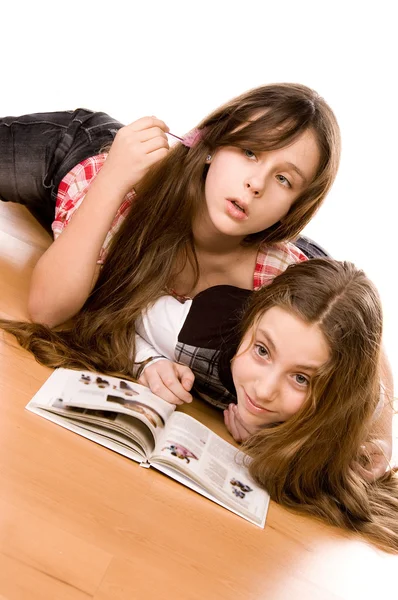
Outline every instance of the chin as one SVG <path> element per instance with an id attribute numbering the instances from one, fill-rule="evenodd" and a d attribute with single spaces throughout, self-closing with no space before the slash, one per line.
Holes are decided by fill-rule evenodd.
<path id="1" fill-rule="evenodd" d="M 265 426 L 272 424 L 274 421 L 271 414 L 265 415 L 261 417 L 258 417 L 246 411 L 244 407 L 240 407 L 238 403 L 238 414 L 244 425 L 254 431 L 256 429 L 260 429 Z"/>

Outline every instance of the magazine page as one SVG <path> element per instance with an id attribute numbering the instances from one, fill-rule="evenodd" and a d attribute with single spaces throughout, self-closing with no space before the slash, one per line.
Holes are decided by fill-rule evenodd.
<path id="1" fill-rule="evenodd" d="M 175 406 L 154 395 L 148 388 L 130 381 L 87 371 L 70 371 L 70 376 L 65 387 L 62 402 L 64 407 L 80 408 L 88 411 L 120 413 L 119 423 L 125 424 L 128 420 L 130 430 L 137 421 L 144 423 L 149 429 L 155 441 L 163 430 L 166 422 L 175 409 Z M 128 416 L 131 420 L 122 419 L 122 415 Z"/>
<path id="2" fill-rule="evenodd" d="M 155 443 L 153 435 L 146 424 L 123 414 L 106 411 L 87 410 L 77 407 L 68 407 L 64 405 L 63 397 L 70 384 L 71 371 L 67 369 L 56 369 L 31 400 L 25 408 L 30 411 L 78 434 L 115 451 L 127 457 L 139 462 L 146 460 L 153 450 Z"/>
<path id="3" fill-rule="evenodd" d="M 162 435 L 157 441 L 156 448 L 151 460 L 151 465 L 184 484 L 259 526 L 264 527 L 269 501 L 269 496 L 264 490 L 254 483 L 243 463 L 244 454 L 200 423 L 188 415 L 180 412 L 175 412 L 170 418 Z"/>
<path id="4" fill-rule="evenodd" d="M 139 451 L 141 456 L 145 458 L 149 457 L 153 452 L 155 445 L 155 440 L 147 425 L 133 417 L 115 412 L 86 409 L 79 407 L 66 406 L 61 398 L 55 398 L 47 410 L 64 418 L 72 422 L 77 426 L 87 430 L 95 432 L 106 438 L 112 439 L 125 446 Z"/>

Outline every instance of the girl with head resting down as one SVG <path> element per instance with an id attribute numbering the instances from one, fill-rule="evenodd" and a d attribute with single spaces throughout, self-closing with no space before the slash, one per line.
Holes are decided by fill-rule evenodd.
<path id="1" fill-rule="evenodd" d="M 171 296 L 161 298 L 144 312 L 137 325 L 141 338 L 141 382 L 145 384 L 145 357 L 151 354 L 160 362 L 162 355 L 189 365 L 195 376 L 194 388 L 202 397 L 223 410 L 226 426 L 236 440 L 245 442 L 244 448 L 252 457 L 249 467 L 252 476 L 281 504 L 322 518 L 329 523 L 359 532 L 384 550 L 398 552 L 398 478 L 390 468 L 391 446 L 392 389 L 385 388 L 381 359 L 382 315 L 380 300 L 376 289 L 363 272 L 350 263 L 323 258 L 291 265 L 269 285 L 255 292 L 227 286 L 210 287 L 183 305 Z"/>
<path id="2" fill-rule="evenodd" d="M 271 289 L 265 289 L 254 295 L 242 325 L 245 333 L 232 364 L 232 371 L 238 398 L 236 414 L 250 429 L 262 423 L 271 427 L 258 428 L 258 432 L 247 440 L 246 448 L 254 458 L 249 468 L 256 480 L 265 486 L 275 500 L 285 505 L 324 518 L 330 523 L 359 532 L 385 550 L 398 552 L 398 479 L 388 467 L 391 439 L 392 389 L 384 388 L 381 358 L 382 316 L 380 301 L 376 290 L 369 280 L 350 264 L 317 260 L 290 268 L 275 281 Z M 296 361 L 300 366 L 295 374 L 285 370 Z M 374 471 L 382 475 L 378 481 L 371 480 Z M 276 414 L 261 412 L 262 408 L 271 410 L 275 407 Z M 383 439 L 387 423 L 388 437 Z M 231 414 L 230 423 L 233 428 L 234 418 Z M 290 346 L 287 331 L 291 331 Z"/>

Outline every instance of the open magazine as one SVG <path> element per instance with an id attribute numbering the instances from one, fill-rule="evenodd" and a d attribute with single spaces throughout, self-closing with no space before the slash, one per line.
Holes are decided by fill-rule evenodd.
<path id="1" fill-rule="evenodd" d="M 153 467 L 181 483 L 260 527 L 264 527 L 269 501 L 269 495 L 252 481 L 244 464 L 245 455 L 191 416 L 175 410 L 175 406 L 166 402 L 153 394 L 148 388 L 130 381 L 91 372 L 57 368 L 28 404 L 27 409 L 68 429 L 138 462 L 143 466 Z"/>

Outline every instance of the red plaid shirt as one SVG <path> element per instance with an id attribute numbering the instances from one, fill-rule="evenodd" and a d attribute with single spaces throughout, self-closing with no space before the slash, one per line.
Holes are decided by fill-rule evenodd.
<path id="1" fill-rule="evenodd" d="M 59 185 L 55 213 L 55 219 L 52 225 L 53 234 L 55 240 L 67 225 L 82 202 L 90 185 L 102 167 L 106 159 L 107 154 L 101 154 L 89 158 L 75 166 L 63 179 Z M 257 257 L 256 266 L 254 271 L 253 286 L 254 290 L 268 284 L 290 264 L 307 260 L 306 256 L 295 246 L 291 243 L 281 243 L 270 246 L 264 243 L 260 247 Z M 112 237 L 126 217 L 134 199 L 134 195 L 131 191 L 126 197 L 118 210 L 102 247 L 97 263 L 102 265 L 105 260 Z"/>
<path id="2" fill-rule="evenodd" d="M 90 157 L 77 165 L 62 179 L 58 189 L 55 212 L 55 219 L 52 224 L 53 235 L 55 239 L 60 235 L 71 219 L 81 204 L 90 185 L 101 169 L 106 159 L 107 155 L 106 153 Z M 104 263 L 112 237 L 126 217 L 132 203 L 134 197 L 134 193 L 128 193 L 117 212 L 101 249 L 97 264 L 103 264 Z"/>

